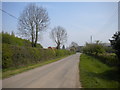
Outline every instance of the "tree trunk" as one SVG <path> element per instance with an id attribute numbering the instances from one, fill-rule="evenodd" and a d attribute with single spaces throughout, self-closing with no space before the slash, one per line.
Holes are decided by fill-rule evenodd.
<path id="1" fill-rule="evenodd" d="M 60 47 L 61 46 L 57 45 L 56 49 L 60 49 Z"/>
<path id="2" fill-rule="evenodd" d="M 58 41 L 56 49 L 60 49 L 60 42 Z"/>
<path id="3" fill-rule="evenodd" d="M 38 25 L 36 25 L 36 36 L 35 40 L 34 47 L 36 47 L 38 38 Z"/>
<path id="4" fill-rule="evenodd" d="M 33 48 L 34 46 L 34 39 L 32 34 L 32 44 L 31 42 L 32 46 Z"/>
<path id="5" fill-rule="evenodd" d="M 32 38 L 32 44 L 31 42 L 33 48 L 34 46 L 34 35 L 33 28 L 32 26 L 32 32 L 31 34 Z"/>

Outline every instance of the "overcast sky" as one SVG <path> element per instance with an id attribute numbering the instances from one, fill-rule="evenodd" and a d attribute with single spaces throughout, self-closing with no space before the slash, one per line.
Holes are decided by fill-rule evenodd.
<path id="1" fill-rule="evenodd" d="M 99 40 L 105 43 L 108 43 L 111 37 L 118 29 L 118 3 L 116 2 L 43 2 L 45 3 L 39 2 L 40 3 L 35 2 L 38 6 L 42 6 L 46 8 L 48 12 L 50 19 L 50 23 L 49 28 L 45 31 L 41 33 L 41 38 L 39 41 L 39 43 L 41 43 L 43 47 L 54 46 L 56 45 L 50 38 L 49 34 L 52 28 L 59 25 L 65 28 L 68 34 L 68 39 L 66 44 L 64 45 L 69 46 L 72 41 L 73 41 L 79 44 L 79 45 L 83 45 L 87 42 L 90 42 L 90 37 L 92 34 L 93 40 L 93 41 L 98 40 Z M 2 9 L 10 13 L 16 17 L 19 17 L 26 5 L 30 3 L 27 2 L 22 2 L 24 3 L 19 2 L 13 3 L 15 2 L 8 2 L 10 3 L 4 2 L 2 4 Z M 18 32 L 17 27 L 18 20 L 10 16 L 5 13 L 2 13 L 2 21 L 3 27 L 2 27 L 4 31 L 9 32 L 13 31 L 16 33 Z"/>

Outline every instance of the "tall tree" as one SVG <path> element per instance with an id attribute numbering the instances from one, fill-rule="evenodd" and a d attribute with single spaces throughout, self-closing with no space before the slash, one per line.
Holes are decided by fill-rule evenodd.
<path id="1" fill-rule="evenodd" d="M 21 35 L 25 37 L 30 39 L 32 42 L 32 47 L 36 47 L 37 42 L 38 40 L 39 32 L 45 30 L 45 29 L 49 24 L 49 19 L 47 11 L 45 8 L 36 6 L 35 4 L 29 4 L 23 11 L 19 18 L 18 25 L 18 30 L 19 30 Z"/>
<path id="2" fill-rule="evenodd" d="M 62 27 L 60 26 L 56 26 L 58 27 L 54 27 L 51 32 L 50 35 L 52 39 L 57 45 L 57 47 L 55 48 L 60 49 L 60 45 L 61 45 L 67 41 L 67 34 L 66 30 Z"/>
<path id="3" fill-rule="evenodd" d="M 119 61 L 120 59 L 120 31 L 116 32 L 112 37 L 112 40 L 110 40 L 111 44 L 111 45 L 113 48 L 114 50 L 115 48 L 115 52 L 118 57 Z"/>

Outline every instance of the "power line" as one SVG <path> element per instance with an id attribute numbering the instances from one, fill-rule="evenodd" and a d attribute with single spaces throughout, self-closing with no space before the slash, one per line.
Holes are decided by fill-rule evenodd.
<path id="1" fill-rule="evenodd" d="M 0 9 L 1 11 L 5 13 L 14 18 L 18 20 L 18 18 L 4 10 Z"/>

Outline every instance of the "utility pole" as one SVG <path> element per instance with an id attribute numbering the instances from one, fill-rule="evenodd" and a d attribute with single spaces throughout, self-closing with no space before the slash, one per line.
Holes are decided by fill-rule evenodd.
<path id="1" fill-rule="evenodd" d="M 118 3 L 118 31 L 120 31 L 120 0 Z"/>

